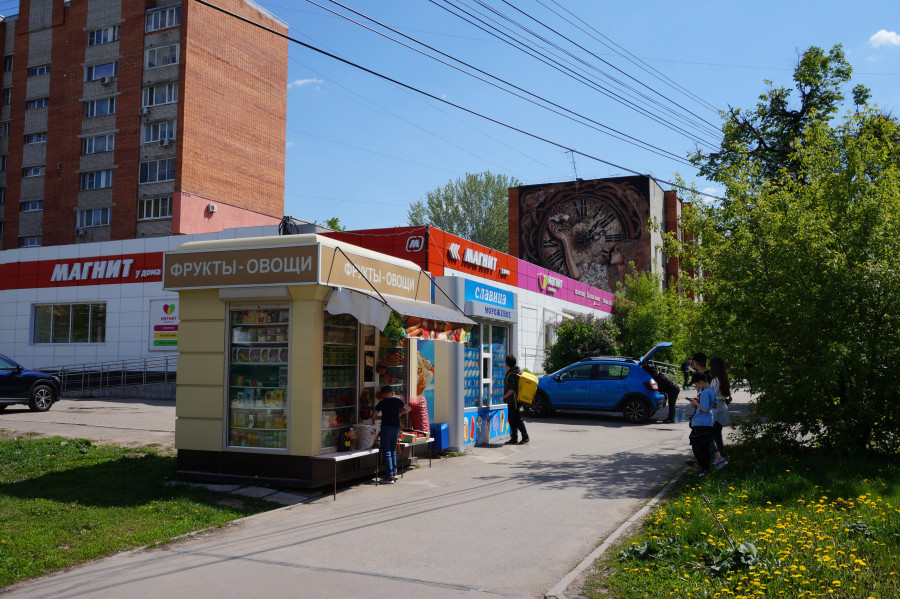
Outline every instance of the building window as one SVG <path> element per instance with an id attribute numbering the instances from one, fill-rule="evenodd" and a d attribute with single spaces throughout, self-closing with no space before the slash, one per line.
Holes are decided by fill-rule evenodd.
<path id="1" fill-rule="evenodd" d="M 170 27 L 178 26 L 180 23 L 180 6 L 175 6 L 166 8 L 159 10 L 155 10 L 147 13 L 145 32 L 151 32 Z"/>
<path id="2" fill-rule="evenodd" d="M 89 154 L 113 151 L 114 149 L 114 142 L 115 136 L 112 134 L 103 135 L 87 138 L 83 140 L 83 154 Z"/>
<path id="3" fill-rule="evenodd" d="M 3 105 L 10 105 L 11 103 L 11 88 L 4 88 L 3 90 L 3 94 L 2 101 Z"/>
<path id="4" fill-rule="evenodd" d="M 177 102 L 178 96 L 178 83 L 169 83 L 151 87 L 143 88 L 143 95 L 142 106 L 146 107 L 151 106 Z"/>
<path id="5" fill-rule="evenodd" d="M 89 66 L 85 68 L 85 81 L 92 81 L 100 79 L 104 77 L 113 77 L 117 75 L 118 69 L 118 62 L 110 62 L 112 63 L 107 63 Z"/>
<path id="6" fill-rule="evenodd" d="M 110 215 L 111 209 L 107 207 L 108 208 L 99 208 L 79 211 L 77 215 L 77 226 L 86 228 L 91 227 L 110 225 Z"/>
<path id="7" fill-rule="evenodd" d="M 38 133 L 25 135 L 24 140 L 24 144 L 28 145 L 29 144 L 46 143 L 46 132 L 41 132 L 43 133 Z"/>
<path id="8" fill-rule="evenodd" d="M 33 343 L 104 343 L 106 327 L 106 303 L 86 303 L 84 304 L 67 304 L 33 305 Z M 71 273 L 67 273 L 67 279 L 71 279 Z M 58 276 L 55 271 L 54 277 Z"/>
<path id="9" fill-rule="evenodd" d="M 9 134 L 9 122 L 4 122 L 0 123 L 0 138 L 7 138 Z"/>
<path id="10" fill-rule="evenodd" d="M 37 166 L 27 167 L 23 168 L 23 178 L 37 177 L 45 175 L 45 168 L 42 164 L 42 166 Z"/>
<path id="11" fill-rule="evenodd" d="M 113 114 L 116 112 L 116 97 L 111 97 L 85 102 L 85 118 Z"/>
<path id="12" fill-rule="evenodd" d="M 165 159 L 140 163 L 139 178 L 139 184 L 175 180 L 175 158 Z"/>
<path id="13" fill-rule="evenodd" d="M 5 56 L 5 60 L 4 69 L 5 72 L 10 72 L 12 71 L 13 63 L 13 56 L 9 55 L 11 56 Z"/>
<path id="14" fill-rule="evenodd" d="M 143 127 L 143 143 L 151 143 L 166 139 L 173 140 L 175 137 L 175 122 L 172 121 L 158 123 L 146 124 Z"/>
<path id="15" fill-rule="evenodd" d="M 49 104 L 49 98 L 41 98 L 39 99 L 30 100 L 26 102 L 26 110 L 36 109 L 41 108 L 46 108 Z"/>
<path id="16" fill-rule="evenodd" d="M 39 211 L 43 210 L 43 200 L 35 200 L 33 201 L 22 202 L 20 205 L 20 212 L 28 212 Z"/>
<path id="17" fill-rule="evenodd" d="M 138 220 L 149 220 L 170 218 L 172 214 L 171 210 L 172 206 L 172 196 L 139 200 Z"/>
<path id="18" fill-rule="evenodd" d="M 103 171 L 99 171 L 84 173 L 81 174 L 81 190 L 91 190 L 95 189 L 108 188 L 112 186 L 113 178 L 113 170 L 105 170 Z"/>
<path id="19" fill-rule="evenodd" d="M 37 247 L 41 246 L 41 236 L 31 236 L 27 237 L 19 237 L 19 247 L 22 248 L 33 247 Z"/>
<path id="20" fill-rule="evenodd" d="M 173 44 L 149 49 L 145 52 L 145 63 L 144 68 L 148 69 L 176 64 L 178 63 L 179 44 Z"/>
<path id="21" fill-rule="evenodd" d="M 4 185 L 4 187 L 0 187 L 0 205 L 1 205 L 5 204 L 6 190 L 7 189 Z"/>
<path id="22" fill-rule="evenodd" d="M 30 77 L 42 75 L 50 73 L 50 65 L 44 65 L 37 67 L 29 68 L 28 72 L 28 76 Z"/>
<path id="23" fill-rule="evenodd" d="M 0 155 L 0 172 L 4 172 L 7 171 L 8 161 L 8 155 Z"/>
<path id="24" fill-rule="evenodd" d="M 93 46 L 118 41 L 119 37 L 120 26 L 117 25 L 101 29 L 93 30 L 88 32 L 88 46 Z"/>

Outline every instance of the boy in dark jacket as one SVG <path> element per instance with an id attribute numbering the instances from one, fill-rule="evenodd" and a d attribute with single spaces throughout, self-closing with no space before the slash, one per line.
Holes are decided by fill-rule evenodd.
<path id="1" fill-rule="evenodd" d="M 508 407 L 508 421 L 511 433 L 511 439 L 504 444 L 514 445 L 519 444 L 527 444 L 530 440 L 525 426 L 522 420 L 517 399 L 518 381 L 521 370 L 517 365 L 517 359 L 511 355 L 507 355 L 505 360 L 506 368 L 506 373 L 504 381 L 504 399 Z M 520 431 L 522 436 L 521 442 L 518 439 Z"/>

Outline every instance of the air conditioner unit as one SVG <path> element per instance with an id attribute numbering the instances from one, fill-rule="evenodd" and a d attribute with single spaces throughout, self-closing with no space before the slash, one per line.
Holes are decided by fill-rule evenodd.
<path id="1" fill-rule="evenodd" d="M 163 138 L 159 140 L 159 146 L 164 147 L 165 147 L 169 146 L 172 140 L 168 138 Z"/>
<path id="2" fill-rule="evenodd" d="M 149 114 L 149 108 L 147 107 L 141 107 L 139 111 L 140 116 L 141 115 L 145 115 Z"/>
<path id="3" fill-rule="evenodd" d="M 104 76 L 99 79 L 100 83 L 103 85 L 109 85 L 112 81 L 112 77 L 108 76 Z"/>
<path id="4" fill-rule="evenodd" d="M 217 205 L 213 204 L 208 204 L 207 209 L 208 212 L 212 213 L 216 213 L 217 211 Z"/>
<path id="5" fill-rule="evenodd" d="M 76 236 L 81 236 L 85 235 L 86 231 L 87 230 L 83 227 L 76 227 L 75 232 Z"/>

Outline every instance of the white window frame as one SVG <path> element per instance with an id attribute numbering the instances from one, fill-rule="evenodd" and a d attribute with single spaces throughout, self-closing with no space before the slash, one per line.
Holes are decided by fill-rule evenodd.
<path id="1" fill-rule="evenodd" d="M 23 178 L 29 178 L 43 176 L 45 175 L 45 168 L 45 165 L 26 167 L 23 168 Z"/>
<path id="2" fill-rule="evenodd" d="M 43 200 L 33 200 L 20 203 L 20 212 L 26 212 L 43 211 Z"/>
<path id="3" fill-rule="evenodd" d="M 158 68 L 173 65 L 177 65 L 179 61 L 180 51 L 180 44 L 176 43 L 168 45 L 150 48 L 145 51 L 144 68 L 149 69 Z"/>
<path id="4" fill-rule="evenodd" d="M 85 82 L 94 81 L 98 80 L 104 77 L 115 77 L 118 73 L 118 61 L 103 63 L 94 65 L 86 66 L 84 71 L 85 73 Z"/>
<path id="5" fill-rule="evenodd" d="M 42 244 L 42 240 L 41 236 L 29 236 L 25 237 L 19 237 L 19 248 L 36 247 L 40 247 Z"/>
<path id="6" fill-rule="evenodd" d="M 49 105 L 49 96 L 44 98 L 39 98 L 26 101 L 26 110 L 30 110 L 48 107 Z"/>
<path id="7" fill-rule="evenodd" d="M 90 137 L 83 139 L 83 149 L 82 153 L 85 155 L 106 152 L 112 152 L 115 148 L 115 134 L 106 134 L 104 135 Z M 102 146 L 99 140 L 103 140 Z"/>
<path id="8" fill-rule="evenodd" d="M 181 5 L 176 5 L 150 11 L 146 14 L 145 28 L 145 32 L 152 32 L 180 25 L 180 19 Z"/>
<path id="9" fill-rule="evenodd" d="M 112 26 L 88 31 L 88 37 L 87 46 L 89 47 L 114 42 L 119 40 L 120 29 L 119 25 Z"/>
<path id="10" fill-rule="evenodd" d="M 96 208 L 81 210 L 77 211 L 77 227 L 88 228 L 102 226 L 107 226 L 110 224 L 111 212 L 111 208 L 105 207 L 103 208 Z"/>
<path id="11" fill-rule="evenodd" d="M 43 65 L 37 67 L 33 67 L 28 69 L 28 77 L 33 77 L 48 74 L 50 73 L 50 65 L 49 64 Z"/>
<path id="12" fill-rule="evenodd" d="M 147 107 L 175 103 L 178 101 L 178 83 L 166 83 L 158 85 L 143 88 L 142 99 L 142 107 Z M 164 101 L 158 101 L 161 95 Z"/>
<path id="13" fill-rule="evenodd" d="M 174 140 L 176 130 L 175 121 L 162 121 L 164 122 L 148 123 L 143 126 L 142 143 L 146 144 L 151 143 L 156 143 L 163 139 Z"/>
<path id="14" fill-rule="evenodd" d="M 139 200 L 138 213 L 138 220 L 142 221 L 168 219 L 172 218 L 172 196 L 159 197 Z"/>
<path id="15" fill-rule="evenodd" d="M 174 181 L 175 177 L 175 158 L 167 158 L 163 159 L 141 162 L 139 169 L 139 184 L 146 184 L 170 181 Z M 171 172 L 171 178 L 160 178 L 161 170 L 164 176 Z"/>
<path id="16" fill-rule="evenodd" d="M 96 171 L 81 173 L 80 182 L 80 191 L 86 191 L 98 189 L 111 188 L 113 184 L 113 169 Z"/>
<path id="17" fill-rule="evenodd" d="M 99 116 L 103 116 L 116 113 L 116 97 L 108 97 L 85 102 L 85 109 L 84 118 L 90 118 Z M 106 112 L 98 112 L 96 107 L 106 104 Z"/>
<path id="18" fill-rule="evenodd" d="M 29 145 L 42 143 L 46 143 L 47 135 L 46 131 L 39 133 L 25 134 L 23 145 Z"/>

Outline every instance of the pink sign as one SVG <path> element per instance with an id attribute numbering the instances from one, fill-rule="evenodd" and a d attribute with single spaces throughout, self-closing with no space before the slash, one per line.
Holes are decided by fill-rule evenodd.
<path id="1" fill-rule="evenodd" d="M 539 266 L 520 260 L 518 264 L 518 288 L 539 293 L 591 308 L 607 313 L 611 313 L 614 295 L 606 291 L 592 287 Z"/>

